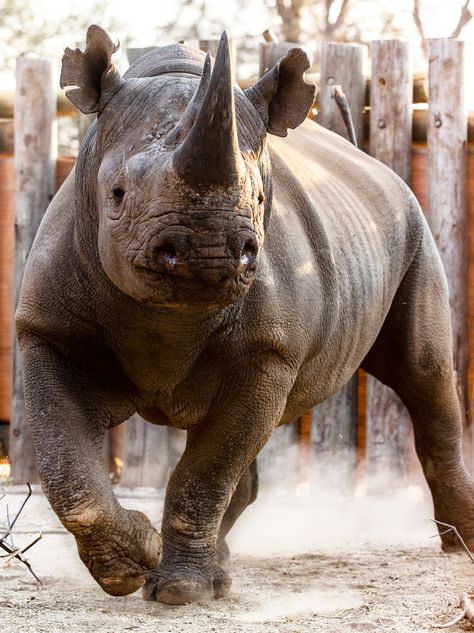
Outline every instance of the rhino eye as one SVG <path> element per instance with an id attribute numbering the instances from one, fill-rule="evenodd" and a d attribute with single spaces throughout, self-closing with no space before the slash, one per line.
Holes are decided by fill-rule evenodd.
<path id="1" fill-rule="evenodd" d="M 262 204 L 265 198 L 265 197 L 263 193 L 259 193 L 258 199 L 258 203 L 261 204 Z"/>
<path id="2" fill-rule="evenodd" d="M 122 188 L 117 186 L 112 189 L 112 193 L 114 198 L 115 203 L 118 204 L 121 202 L 125 194 L 125 192 Z"/>

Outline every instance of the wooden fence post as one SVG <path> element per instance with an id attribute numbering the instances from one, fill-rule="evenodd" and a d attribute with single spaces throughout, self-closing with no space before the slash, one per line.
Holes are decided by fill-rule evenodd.
<path id="1" fill-rule="evenodd" d="M 298 44 L 284 41 L 278 42 L 267 41 L 260 44 L 259 51 L 259 77 L 261 77 L 278 63 L 281 58 L 285 56 L 288 51 L 293 48 L 298 47 Z"/>
<path id="2" fill-rule="evenodd" d="M 412 114 L 412 96 L 413 76 L 408 42 L 397 40 L 380 40 L 372 42 L 372 67 L 370 113 L 370 154 L 391 168 L 408 184 L 410 184 L 411 166 Z M 371 376 L 367 376 L 366 460 L 367 487 L 374 492 L 389 485 L 396 487 L 407 482 L 409 476 L 411 456 L 413 452 L 411 423 L 408 413 L 402 402 L 394 392 Z"/>
<path id="3" fill-rule="evenodd" d="M 467 227 L 466 176 L 467 110 L 464 97 L 464 42 L 451 39 L 434 39 L 429 41 L 429 111 L 427 137 L 428 147 L 428 179 L 429 223 L 445 268 L 449 287 L 453 337 L 454 366 L 457 373 L 458 389 L 462 407 L 466 411 L 467 383 L 467 374 L 469 358 L 468 340 L 467 309 L 468 234 Z M 472 428 L 466 427 L 464 436 L 467 462 L 472 470 Z"/>
<path id="4" fill-rule="evenodd" d="M 329 474 L 334 484 L 349 487 L 354 483 L 357 460 L 358 380 L 356 374 L 338 393 L 313 409 L 312 446 L 316 455 L 315 466 L 317 471 Z M 361 146 L 363 139 L 363 114 L 365 91 L 364 65 L 366 53 L 366 46 L 329 43 L 323 43 L 321 53 L 320 108 L 317 119 L 320 124 L 346 138 L 348 134 L 334 99 L 332 89 L 334 85 L 340 85 L 346 95 L 351 113 L 358 142 Z"/>
<path id="5" fill-rule="evenodd" d="M 220 39 L 199 39 L 199 48 L 204 52 L 210 51 L 211 56 L 215 58 Z M 229 43 L 231 55 L 231 61 L 233 70 L 233 74 L 234 78 L 236 77 L 237 59 L 237 53 L 235 41 L 230 38 Z"/>
<path id="6" fill-rule="evenodd" d="M 129 47 L 126 49 L 126 53 L 129 64 L 131 65 L 137 60 L 144 55 L 148 53 L 157 48 L 157 46 L 150 46 L 148 47 Z"/>
<path id="7" fill-rule="evenodd" d="M 366 55 L 366 47 L 360 45 L 329 43 L 322 44 L 321 56 L 320 92 L 319 97 L 320 108 L 316 119 L 322 126 L 335 132 L 347 139 L 348 137 L 347 131 L 333 96 L 333 85 L 340 85 L 346 95 L 349 105 L 359 146 L 363 143 L 363 115 L 366 85 L 364 74 L 364 67 Z"/>
<path id="8" fill-rule="evenodd" d="M 25 264 L 38 227 L 46 209 L 54 194 L 57 145 L 55 130 L 56 104 L 56 91 L 53 84 L 54 76 L 52 63 L 46 60 L 27 58 L 17 59 L 14 127 L 15 177 L 15 244 L 14 267 L 14 309 L 17 305 Z M 15 336 L 13 356 L 13 379 L 10 438 L 11 475 L 15 483 L 37 482 L 38 478 L 34 448 L 25 417 L 21 360 Z"/>
<path id="9" fill-rule="evenodd" d="M 123 468 L 120 483 L 126 487 L 142 486 L 160 488 L 165 487 L 167 479 L 169 465 L 168 461 L 168 428 L 151 424 L 142 419 L 139 415 L 135 414 L 125 424 L 123 451 Z"/>

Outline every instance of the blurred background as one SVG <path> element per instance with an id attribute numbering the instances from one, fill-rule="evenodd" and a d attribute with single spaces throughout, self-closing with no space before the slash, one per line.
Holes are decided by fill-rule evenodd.
<path id="1" fill-rule="evenodd" d="M 0 52 L 1 86 L 12 84 L 16 56 L 33 52 L 40 56 L 57 60 L 65 47 L 83 43 L 87 26 L 92 23 L 98 23 L 120 40 L 123 50 L 129 46 L 143 47 L 161 45 L 181 40 L 196 40 L 216 37 L 225 29 L 236 44 L 238 52 L 238 70 L 241 77 L 256 75 L 258 59 L 257 53 L 262 31 L 272 27 L 279 39 L 304 45 L 311 55 L 323 41 L 367 43 L 375 39 L 400 37 L 412 41 L 415 64 L 421 66 L 425 63 L 427 38 L 448 37 L 474 40 L 473 3 L 469 0 L 343 0 L 211 0 L 159 0 L 152 2 L 148 0 L 82 0 L 78 2 L 62 2 L 58 0 L 1 0 L 0 5 L 0 39 L 2 43 Z"/>

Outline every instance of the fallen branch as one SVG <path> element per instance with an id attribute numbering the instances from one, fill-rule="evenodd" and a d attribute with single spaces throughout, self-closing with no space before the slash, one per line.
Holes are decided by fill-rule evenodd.
<path id="1" fill-rule="evenodd" d="M 472 624 L 474 624 L 474 607 L 470 599 L 474 597 L 472 594 L 468 595 L 465 591 L 461 596 L 460 605 L 462 612 L 451 621 L 447 623 L 443 624 L 436 624 L 432 626 L 435 628 L 448 628 L 456 624 L 462 620 L 465 619 Z"/>
<path id="2" fill-rule="evenodd" d="M 451 531 L 456 535 L 469 557 L 474 564 L 474 557 L 468 548 L 465 542 L 459 533 L 456 527 L 452 525 L 433 519 L 432 520 L 433 522 L 444 527 L 449 528 L 444 531 L 439 533 L 438 535 L 434 535 L 432 538 L 443 535 Z"/>
<path id="3" fill-rule="evenodd" d="M 35 579 L 38 588 L 42 588 L 42 582 L 33 570 L 31 565 L 23 555 L 42 538 L 42 533 L 38 536 L 23 549 L 18 547 L 14 544 L 12 532 L 14 527 L 26 504 L 32 493 L 30 484 L 27 483 L 28 491 L 26 498 L 23 501 L 12 522 L 10 520 L 8 505 L 6 510 L 7 516 L 7 529 L 0 538 L 0 549 L 7 553 L 0 556 L 0 568 L 5 567 L 15 558 L 25 565 L 31 574 Z M 1 501 L 5 495 L 4 494 L 0 499 Z"/>
<path id="4" fill-rule="evenodd" d="M 471 598 L 474 598 L 474 594 L 469 594 L 465 591 L 460 598 L 460 606 L 462 610 L 454 619 L 447 623 L 443 624 L 434 624 L 433 627 L 439 629 L 448 628 L 460 622 L 461 620 L 466 619 L 469 623 L 474 624 L 474 606 L 471 601 Z M 447 528 L 444 532 L 439 532 L 439 536 L 441 536 L 452 531 L 456 536 L 471 560 L 474 564 L 474 557 L 455 526 L 433 519 L 432 521 L 438 525 Z"/>

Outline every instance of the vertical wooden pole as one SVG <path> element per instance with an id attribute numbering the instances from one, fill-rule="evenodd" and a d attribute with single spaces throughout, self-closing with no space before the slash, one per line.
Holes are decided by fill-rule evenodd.
<path id="1" fill-rule="evenodd" d="M 381 40 L 372 42 L 372 67 L 370 113 L 370 154 L 391 168 L 408 184 L 410 184 L 411 164 L 412 112 L 412 97 L 413 75 L 408 42 L 397 40 Z M 412 452 L 412 433 L 410 419 L 404 405 L 395 393 L 371 376 L 367 376 L 366 461 L 367 484 L 370 491 L 376 491 L 390 487 L 394 488 L 407 483 Z"/>
<path id="2" fill-rule="evenodd" d="M 312 445 L 316 454 L 315 467 L 318 473 L 330 473 L 334 484 L 349 487 L 354 483 L 357 460 L 358 381 L 356 374 L 336 395 L 316 407 L 313 412 Z M 353 120 L 357 140 L 360 146 L 363 140 L 363 113 L 365 94 L 365 84 L 364 67 L 366 55 L 366 47 L 357 45 L 325 43 L 322 45 L 321 58 L 320 107 L 317 119 L 320 124 L 342 136 L 348 138 L 347 132 L 333 95 L 333 85 L 340 85 L 346 95 Z M 333 466 L 337 460 L 338 467 L 329 469 L 328 464 Z"/>
<path id="3" fill-rule="evenodd" d="M 10 421 L 11 415 L 12 352 L 13 330 L 12 326 L 13 298 L 12 281 L 14 229 L 14 162 L 12 156 L 2 156 L 0 160 L 0 197 L 1 203 L 0 226 L 0 423 Z M 9 426 L 2 432 L 9 436 Z"/>
<path id="4" fill-rule="evenodd" d="M 56 95 L 53 84 L 53 66 L 51 62 L 39 59 L 19 58 L 17 62 L 14 110 L 14 142 L 16 179 L 15 184 L 15 244 L 14 267 L 14 308 L 17 305 L 24 268 L 36 231 L 55 190 L 55 177 L 57 142 L 55 131 Z M 13 355 L 13 385 L 10 438 L 10 450 L 11 472 L 14 483 L 37 482 L 38 478 L 34 450 L 29 430 L 26 424 L 23 391 L 23 380 L 21 362 L 18 346 L 15 339 Z"/>
<path id="5" fill-rule="evenodd" d="M 218 39 L 199 39 L 199 48 L 204 52 L 210 52 L 211 56 L 215 58 L 220 40 Z M 231 59 L 234 76 L 235 78 L 236 76 L 237 52 L 235 42 L 234 40 L 230 39 L 229 43 L 231 55 Z"/>
<path id="6" fill-rule="evenodd" d="M 125 424 L 123 456 L 123 468 L 120 482 L 122 486 L 131 487 L 140 486 L 161 488 L 166 485 L 169 467 L 168 450 L 168 428 L 151 424 L 136 414 L 129 419 Z"/>
<path id="7" fill-rule="evenodd" d="M 128 47 L 126 50 L 127 58 L 130 65 L 132 64 L 141 57 L 146 54 L 157 48 L 156 46 L 151 46 L 149 47 L 144 47 L 140 48 L 136 47 Z"/>
<path id="8" fill-rule="evenodd" d="M 279 60 L 286 55 L 289 50 L 298 46 L 297 44 L 290 42 L 273 42 L 268 42 L 260 43 L 259 54 L 259 77 L 261 77 L 278 63 Z"/>
<path id="9" fill-rule="evenodd" d="M 349 105 L 359 146 L 363 143 L 363 113 L 365 98 L 366 83 L 364 76 L 364 68 L 366 56 L 366 47 L 360 45 L 329 43 L 322 44 L 321 55 L 321 73 L 319 98 L 320 106 L 319 112 L 316 118 L 317 122 L 347 139 L 347 131 L 333 96 L 333 85 L 340 85 L 347 98 Z"/>
<path id="10" fill-rule="evenodd" d="M 428 149 L 428 179 L 429 223 L 434 236 L 446 271 L 449 289 L 453 335 L 454 366 L 457 373 L 458 390 L 464 410 L 466 409 L 467 375 L 469 356 L 468 344 L 467 305 L 468 236 L 466 194 L 466 167 L 467 111 L 464 95 L 465 78 L 464 73 L 464 42 L 450 39 L 435 39 L 429 41 L 429 111 L 427 135 Z M 468 463 L 472 468 L 472 439 L 468 431 L 465 435 Z"/>
<path id="11" fill-rule="evenodd" d="M 380 40 L 372 42 L 372 67 L 370 113 L 371 122 L 370 129 L 370 153 L 397 173 L 406 183 L 410 185 L 411 163 L 412 116 L 413 74 L 409 43 L 399 40 Z"/>

